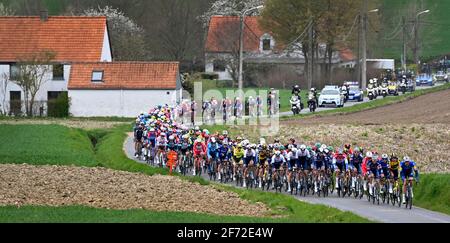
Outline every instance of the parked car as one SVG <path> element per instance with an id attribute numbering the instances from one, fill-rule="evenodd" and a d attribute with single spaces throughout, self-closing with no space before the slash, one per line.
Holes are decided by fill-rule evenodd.
<path id="1" fill-rule="evenodd" d="M 443 81 L 447 82 L 449 81 L 448 79 L 448 75 L 445 73 L 443 72 L 445 71 L 438 71 L 434 76 L 435 81 Z"/>
<path id="2" fill-rule="evenodd" d="M 418 75 L 416 79 L 416 86 L 424 86 L 428 85 L 430 86 L 434 86 L 434 81 L 432 75 L 423 73 L 423 74 Z"/>
<path id="3" fill-rule="evenodd" d="M 323 107 L 327 105 L 334 105 L 337 107 L 343 107 L 344 105 L 344 97 L 340 91 L 340 89 L 339 88 L 335 89 L 328 88 L 324 88 L 321 92 L 319 98 L 319 107 Z"/>
<path id="4" fill-rule="evenodd" d="M 349 91 L 349 95 L 348 100 L 352 100 L 360 102 L 362 102 L 364 98 L 364 92 L 358 87 L 360 86 L 350 86 Z"/>

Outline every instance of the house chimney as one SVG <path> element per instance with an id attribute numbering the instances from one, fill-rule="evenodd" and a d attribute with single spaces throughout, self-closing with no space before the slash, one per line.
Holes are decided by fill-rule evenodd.
<path id="1" fill-rule="evenodd" d="M 40 20 L 44 22 L 48 21 L 48 10 L 41 10 L 40 13 Z"/>

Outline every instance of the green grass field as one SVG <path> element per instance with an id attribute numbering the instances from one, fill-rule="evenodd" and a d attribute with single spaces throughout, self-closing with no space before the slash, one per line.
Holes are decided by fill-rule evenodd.
<path id="1" fill-rule="evenodd" d="M 131 126 L 123 125 L 107 131 L 101 130 L 84 131 L 79 129 L 73 129 L 55 125 L 0 125 L 0 137 L 6 137 L 9 143 L 0 145 L 1 163 L 25 163 L 38 165 L 47 164 L 86 166 L 101 166 L 113 169 L 148 174 L 167 174 L 167 170 L 145 166 L 127 158 L 121 148 Z M 220 185 L 213 185 L 222 190 L 234 191 L 244 199 L 254 202 L 263 202 L 273 210 L 273 214 L 284 217 L 272 218 L 230 217 L 215 216 L 203 214 L 164 212 L 155 212 L 143 210 L 114 210 L 98 209 L 74 206 L 68 207 L 42 207 L 28 206 L 19 208 L 11 206 L 5 207 L 0 207 L 0 222 L 370 222 L 365 219 L 348 212 L 344 212 L 324 206 L 306 204 L 286 195 L 244 190 Z M 13 144 L 26 144 L 27 151 L 18 154 Z M 204 184 L 210 183 L 200 178 L 183 177 L 184 179 Z M 91 139 L 97 140 L 95 148 L 91 143 Z M 33 153 L 34 149 L 39 149 L 40 153 Z M 34 141 L 29 145 L 28 141 Z"/>
<path id="2" fill-rule="evenodd" d="M 97 163 L 91 142 L 86 132 L 81 130 L 68 128 L 56 125 L 0 125 L 0 136 L 3 140 L 0 144 L 0 163 L 26 163 L 40 165 L 48 164 L 55 165 L 68 165 L 91 166 L 96 166 Z"/>
<path id="3" fill-rule="evenodd" d="M 203 98 L 208 99 L 212 97 L 218 98 L 219 97 L 217 93 L 213 93 L 212 91 L 218 91 L 222 97 L 231 97 L 237 89 L 229 87 L 223 87 L 223 81 L 207 80 L 200 80 L 197 82 L 202 82 L 203 87 L 202 90 L 205 97 Z M 291 89 L 280 89 L 279 92 L 280 92 L 281 112 L 289 111 L 291 110 L 291 106 L 289 101 L 292 96 Z M 253 96 L 253 98 L 256 98 L 256 95 L 263 94 L 267 97 L 268 92 L 270 91 L 270 87 L 265 87 L 261 88 L 244 88 L 244 92 L 249 95 L 245 96 Z M 306 101 L 308 93 L 306 91 L 302 90 L 301 94 L 302 102 L 306 105 Z M 229 95 L 226 94 L 228 90 Z M 254 94 L 250 93 L 254 91 Z M 266 102 L 266 100 L 263 101 Z"/>
<path id="4" fill-rule="evenodd" d="M 425 14 L 420 16 L 420 22 L 426 22 L 420 25 L 420 36 L 422 43 L 422 49 L 421 56 L 425 58 L 450 53 L 450 42 L 446 41 L 450 38 L 450 16 L 448 12 L 450 8 L 450 1 L 442 0 L 426 0 L 424 4 L 423 10 L 429 9 L 431 13 Z M 392 33 L 401 22 L 401 16 L 414 16 L 415 3 L 419 3 L 419 0 L 382 0 L 382 26 L 387 35 Z M 402 32 L 393 39 L 378 42 L 377 49 L 377 57 L 400 59 L 402 51 Z M 408 55 L 409 60 L 413 59 L 412 51 L 410 48 Z M 408 40 L 413 41 L 414 37 L 413 33 L 409 33 Z M 411 28 L 413 23 L 409 23 Z M 390 35 L 388 38 L 395 37 Z"/>
<path id="5" fill-rule="evenodd" d="M 414 205 L 436 211 L 442 212 L 450 215 L 450 174 L 425 174 L 420 176 L 420 183 L 414 187 L 414 191 L 415 201 L 412 201 Z"/>

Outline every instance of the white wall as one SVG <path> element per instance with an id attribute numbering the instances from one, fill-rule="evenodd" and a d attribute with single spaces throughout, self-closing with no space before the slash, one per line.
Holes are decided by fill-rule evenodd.
<path id="1" fill-rule="evenodd" d="M 67 91 L 70 72 L 71 66 L 69 65 L 64 65 L 64 80 L 53 80 L 53 75 L 52 71 L 48 72 L 44 77 L 45 82 L 43 84 L 40 89 L 36 94 L 35 101 L 47 101 L 48 95 L 48 91 Z M 24 96 L 23 92 L 20 87 L 12 82 L 9 82 L 6 94 L 0 93 L 0 101 L 4 100 L 3 99 L 3 95 L 6 95 L 6 103 L 10 104 L 9 103 L 10 97 L 10 91 L 21 91 L 21 97 L 23 102 Z M 9 64 L 0 64 L 0 77 L 5 74 L 9 77 L 9 73 L 10 69 Z M 25 112 L 25 106 L 22 107 L 23 112 Z"/>
<path id="2" fill-rule="evenodd" d="M 102 50 L 101 60 L 98 61 L 105 62 L 112 62 L 112 58 L 111 47 L 109 40 L 109 36 L 108 29 L 109 28 L 105 27 L 105 31 Z"/>
<path id="3" fill-rule="evenodd" d="M 220 72 L 214 71 L 214 60 L 208 60 L 205 64 L 205 72 L 208 73 L 214 73 L 219 75 L 219 80 L 232 80 L 232 75 L 231 77 L 229 70 L 228 72 L 228 67 L 225 72 Z"/>
<path id="4" fill-rule="evenodd" d="M 76 117 L 135 117 L 142 111 L 147 111 L 151 108 L 156 106 L 166 104 L 173 105 L 177 102 L 175 97 L 177 92 L 174 90 L 69 90 L 70 103 L 70 114 Z M 171 92 L 168 96 L 167 92 Z"/>

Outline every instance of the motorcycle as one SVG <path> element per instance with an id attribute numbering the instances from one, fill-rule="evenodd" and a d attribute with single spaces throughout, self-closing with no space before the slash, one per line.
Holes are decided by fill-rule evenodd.
<path id="1" fill-rule="evenodd" d="M 407 84 L 405 79 L 404 78 L 401 82 L 400 87 L 400 91 L 401 89 L 402 94 L 405 94 L 407 89 Z"/>
<path id="2" fill-rule="evenodd" d="M 290 101 L 291 105 L 291 111 L 292 111 L 294 115 L 296 115 L 300 114 L 301 108 L 301 103 L 299 99 L 295 96 L 293 97 L 292 97 Z"/>
<path id="3" fill-rule="evenodd" d="M 369 85 L 369 87 L 367 89 L 367 95 L 370 101 L 371 100 L 376 99 L 377 97 L 376 91 L 375 90 L 373 86 L 374 85 Z"/>
<path id="4" fill-rule="evenodd" d="M 381 89 L 381 94 L 383 97 L 384 98 L 388 96 L 388 88 L 387 84 L 382 84 Z"/>
<path id="5" fill-rule="evenodd" d="M 308 106 L 310 110 L 310 112 L 314 113 L 317 107 L 316 100 L 315 96 L 311 94 L 310 94 L 308 98 Z"/>

